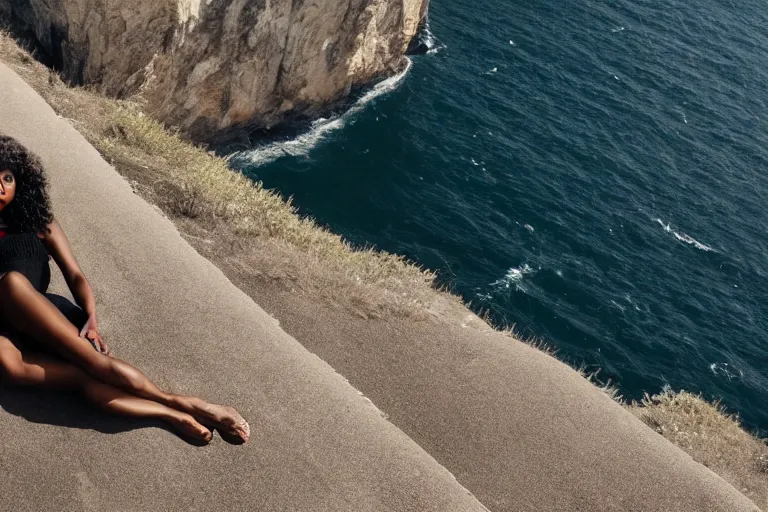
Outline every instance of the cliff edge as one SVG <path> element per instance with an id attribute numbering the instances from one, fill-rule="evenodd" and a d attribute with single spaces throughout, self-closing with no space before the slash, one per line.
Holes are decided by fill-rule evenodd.
<path id="1" fill-rule="evenodd" d="M 33 37 L 54 67 L 71 83 L 95 85 L 106 95 L 123 98 L 138 95 L 146 102 L 146 111 L 167 124 L 181 128 L 192 140 L 203 141 L 233 129 L 267 128 L 293 117 L 315 115 L 323 108 L 346 97 L 352 89 L 396 70 L 426 11 L 428 0 L 362 0 L 305 2 L 301 0 L 116 0 L 108 3 L 100 0 L 0 0 L 0 12 L 17 32 Z"/>

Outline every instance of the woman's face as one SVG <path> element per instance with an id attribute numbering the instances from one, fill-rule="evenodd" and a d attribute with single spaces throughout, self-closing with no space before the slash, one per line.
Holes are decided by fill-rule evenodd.
<path id="1" fill-rule="evenodd" d="M 16 191 L 16 182 L 15 177 L 12 171 L 6 169 L 4 170 L 0 170 L 0 212 L 14 199 Z"/>

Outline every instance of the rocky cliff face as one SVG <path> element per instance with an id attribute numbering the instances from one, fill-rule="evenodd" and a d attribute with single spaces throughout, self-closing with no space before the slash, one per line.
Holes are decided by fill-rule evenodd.
<path id="1" fill-rule="evenodd" d="M 180 127 L 194 140 L 205 140 L 234 128 L 269 127 L 295 115 L 310 115 L 347 95 L 352 87 L 366 83 L 397 68 L 426 11 L 426 0 L 0 0 L 0 11 L 9 15 L 16 29 L 32 32 L 66 79 L 77 84 L 97 84 L 106 94 L 124 98 L 139 93 L 147 102 L 147 109 L 164 122 Z"/>

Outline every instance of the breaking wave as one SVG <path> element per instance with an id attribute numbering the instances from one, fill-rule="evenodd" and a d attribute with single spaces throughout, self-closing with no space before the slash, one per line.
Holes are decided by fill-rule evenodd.
<path id="1" fill-rule="evenodd" d="M 340 115 L 329 118 L 320 118 L 314 121 L 307 132 L 288 140 L 273 141 L 249 150 L 234 153 L 228 158 L 255 166 L 267 164 L 285 156 L 305 156 L 320 143 L 327 138 L 328 134 L 343 127 L 370 103 L 379 97 L 395 90 L 402 82 L 412 67 L 412 61 L 406 57 L 406 65 L 402 71 L 376 84 L 353 104 L 350 108 Z"/>
<path id="2" fill-rule="evenodd" d="M 527 264 L 524 264 L 519 267 L 510 268 L 503 277 L 493 282 L 490 286 L 496 289 L 506 289 L 522 281 L 525 276 L 534 274 L 537 271 Z"/>
<path id="3" fill-rule="evenodd" d="M 407 51 L 407 55 L 435 54 L 446 47 L 445 45 L 439 42 L 431 30 L 430 25 L 429 17 L 426 17 L 420 26 L 418 34 L 411 43 Z"/>
<path id="4" fill-rule="evenodd" d="M 668 223 L 666 225 L 661 219 L 657 218 L 655 220 L 658 224 L 662 226 L 665 232 L 670 233 L 678 240 L 687 244 L 691 245 L 700 250 L 708 252 L 717 252 L 711 247 L 707 245 L 702 243 L 695 239 L 684 233 L 680 233 L 674 230 Z"/>
<path id="5" fill-rule="evenodd" d="M 430 28 L 428 19 L 425 24 L 424 29 L 420 35 L 420 41 L 426 49 L 426 54 L 436 54 L 446 46 L 439 42 L 435 37 Z"/>

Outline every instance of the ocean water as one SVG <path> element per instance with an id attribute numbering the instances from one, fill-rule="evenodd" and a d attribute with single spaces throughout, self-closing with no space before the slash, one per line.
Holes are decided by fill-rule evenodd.
<path id="1" fill-rule="evenodd" d="M 538 337 L 556 346 L 562 358 L 614 380 L 626 397 L 637 398 L 668 385 L 719 398 L 752 429 L 768 430 L 768 25 L 768 4 L 754 0 L 728 1 L 637 0 L 591 1 L 553 0 L 477 1 L 433 0 L 429 28 L 421 37 L 430 51 L 413 56 L 408 70 L 367 91 L 347 113 L 318 121 L 297 137 L 264 141 L 233 157 L 232 164 L 294 200 L 299 209 L 352 241 L 401 254 L 432 269 L 477 310 L 488 311 L 496 324 L 514 324 L 521 335 Z"/>

